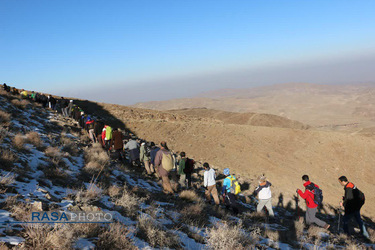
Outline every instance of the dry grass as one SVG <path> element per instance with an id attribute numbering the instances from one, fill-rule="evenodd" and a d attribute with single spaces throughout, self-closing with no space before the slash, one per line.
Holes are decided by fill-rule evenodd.
<path id="1" fill-rule="evenodd" d="M 109 163 L 109 157 L 107 153 L 103 150 L 101 145 L 99 143 L 95 143 L 92 147 L 86 149 L 85 152 L 85 158 L 86 162 L 96 162 L 102 166 L 107 166 Z"/>
<path id="2" fill-rule="evenodd" d="M 99 234 L 98 239 L 97 245 L 98 249 L 126 249 L 133 250 L 138 249 L 133 243 L 131 239 L 130 240 L 130 235 L 132 232 L 126 227 L 119 223 L 114 223 L 104 230 Z"/>
<path id="3" fill-rule="evenodd" d="M 95 201 L 101 198 L 103 192 L 101 188 L 100 188 L 96 185 L 94 183 L 90 183 L 86 190 L 80 190 L 76 195 L 76 199 L 75 197 L 76 202 L 85 204 L 89 204 L 90 202 Z"/>
<path id="4" fill-rule="evenodd" d="M 198 195 L 195 191 L 191 190 L 185 190 L 181 192 L 179 196 L 182 199 L 193 202 L 202 203 L 203 203 L 203 199 L 200 197 Z"/>
<path id="5" fill-rule="evenodd" d="M 5 125 L 9 125 L 10 120 L 11 116 L 12 115 L 2 110 L 0 110 L 0 124 Z"/>
<path id="6" fill-rule="evenodd" d="M 91 140 L 90 139 L 88 135 L 86 134 L 88 133 L 83 132 L 85 133 L 81 134 L 80 138 L 80 142 L 85 144 L 89 144 Z"/>
<path id="7" fill-rule="evenodd" d="M 11 102 L 12 104 L 18 108 L 23 109 L 25 109 L 30 103 L 29 101 L 22 99 L 24 100 L 14 99 Z"/>
<path id="8" fill-rule="evenodd" d="M 118 198 L 115 202 L 116 205 L 121 207 L 126 213 L 128 216 L 134 215 L 137 213 L 139 206 L 139 205 L 142 201 L 142 199 L 132 194 L 127 190 L 124 187 L 122 195 L 119 199 Z"/>
<path id="9" fill-rule="evenodd" d="M 207 229 L 207 248 L 210 249 L 220 250 L 233 249 L 250 249 L 250 247 L 253 243 L 249 235 L 245 235 L 242 229 L 242 224 L 231 226 L 227 225 L 229 224 L 223 223 L 225 224 L 216 224 L 214 227 Z"/>
<path id="10" fill-rule="evenodd" d="M 102 166 L 97 162 L 91 161 L 85 165 L 84 170 L 91 174 L 94 174 L 100 172 L 102 170 Z"/>
<path id="11" fill-rule="evenodd" d="M 5 176 L 1 176 L 0 179 L 0 185 L 7 186 L 9 186 L 15 182 L 15 174 L 11 173 L 7 173 Z"/>
<path id="12" fill-rule="evenodd" d="M 88 238 L 97 237 L 100 231 L 100 227 L 99 224 L 93 223 L 78 223 L 76 224 L 72 224 L 72 230 L 74 231 L 74 235 L 77 237 L 82 238 Z"/>
<path id="13" fill-rule="evenodd" d="M 6 201 L 9 202 L 9 207 L 11 206 L 10 210 L 13 217 L 17 219 L 15 220 L 22 221 L 26 221 L 30 219 L 31 209 L 31 205 L 30 203 L 18 202 L 16 197 L 14 198 L 8 198 L 10 199 Z M 10 205 L 13 203 L 14 203 L 12 206 Z"/>
<path id="14" fill-rule="evenodd" d="M 173 248 L 179 245 L 179 241 L 178 237 L 174 234 L 170 232 L 165 231 L 159 224 L 148 215 L 143 214 L 138 217 L 138 231 L 137 235 L 140 237 L 145 239 L 152 247 L 167 248 Z"/>
<path id="15" fill-rule="evenodd" d="M 17 156 L 11 151 L 7 149 L 5 149 L 0 147 L 0 164 L 2 169 L 4 170 L 8 170 L 8 171 L 12 169 L 14 165 L 14 162 L 17 160 Z"/>
<path id="16" fill-rule="evenodd" d="M 17 134 L 17 136 L 16 134 L 12 141 L 13 143 L 13 145 L 16 149 L 21 150 L 24 148 L 25 141 L 25 137 L 21 134 Z"/>
<path id="17" fill-rule="evenodd" d="M 45 151 L 45 155 L 51 158 L 52 162 L 57 165 L 59 164 L 62 159 L 63 154 L 62 154 L 61 150 L 57 147 L 47 147 Z"/>
<path id="18" fill-rule="evenodd" d="M 299 221 L 295 221 L 295 225 L 296 235 L 299 240 L 303 235 L 304 233 L 304 229 L 305 225 L 303 220 L 297 220 Z"/>
<path id="19" fill-rule="evenodd" d="M 26 239 L 25 246 L 26 249 L 72 249 L 72 245 L 74 241 L 74 237 L 73 232 L 69 226 L 65 225 L 57 225 L 53 227 L 49 225 L 39 224 L 29 225 L 25 226 L 24 238 Z"/>
<path id="20" fill-rule="evenodd" d="M 62 150 L 69 153 L 70 154 L 74 156 L 77 156 L 79 153 L 79 151 L 76 144 L 75 143 L 72 139 L 73 138 L 66 137 L 64 133 L 62 133 L 60 139 L 60 143 L 62 146 Z"/>
<path id="21" fill-rule="evenodd" d="M 197 226 L 205 226 L 208 221 L 207 213 L 204 212 L 204 204 L 200 203 L 196 203 L 198 204 L 193 204 L 185 207 L 182 209 L 180 213 L 181 215 L 179 219 L 181 223 Z"/>
<path id="22" fill-rule="evenodd" d="M 278 242 L 280 237 L 279 233 L 278 231 L 274 231 L 267 229 L 265 232 L 265 236 L 271 240 L 275 242 Z"/>
<path id="23" fill-rule="evenodd" d="M 39 133 L 32 131 L 34 132 L 30 132 L 26 134 L 27 141 L 31 144 L 37 147 L 41 147 L 43 143 L 40 137 Z"/>
<path id="24" fill-rule="evenodd" d="M 119 196 L 121 192 L 121 188 L 120 187 L 116 185 L 114 185 L 110 186 L 107 190 L 107 194 L 111 197 L 115 197 Z"/>

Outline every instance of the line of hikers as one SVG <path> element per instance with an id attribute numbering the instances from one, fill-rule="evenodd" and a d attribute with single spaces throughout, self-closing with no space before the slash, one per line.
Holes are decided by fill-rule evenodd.
<path id="1" fill-rule="evenodd" d="M 181 189 L 192 188 L 192 175 L 195 170 L 195 161 L 187 157 L 185 152 L 181 152 L 177 155 L 170 151 L 165 141 L 161 142 L 159 147 L 153 142 L 148 142 L 124 131 L 124 133 L 118 128 L 113 128 L 100 119 L 96 119 L 87 114 L 71 100 L 67 100 L 62 97 L 59 99 L 34 92 L 20 91 L 14 88 L 7 86 L 4 82 L 3 89 L 10 93 L 20 94 L 22 98 L 26 98 L 43 104 L 44 107 L 59 111 L 65 117 L 69 117 L 74 119 L 82 129 L 85 129 L 92 143 L 100 143 L 105 150 L 117 161 L 125 161 L 128 159 L 130 164 L 136 167 L 143 166 L 148 176 L 154 176 L 161 179 L 164 192 L 168 194 L 173 194 L 177 191 L 175 186 L 172 186 L 170 179 L 173 176 L 179 177 L 178 182 Z M 225 168 L 223 172 L 225 176 L 220 194 L 221 200 L 219 198 L 217 187 L 215 170 L 206 162 L 203 164 L 204 172 L 204 176 L 203 185 L 205 189 L 205 197 L 208 202 L 214 201 L 216 205 L 223 204 L 229 209 L 231 209 L 236 215 L 239 211 L 237 201 L 237 196 L 241 191 L 241 187 L 235 175 L 231 174 L 229 168 Z M 343 229 L 346 234 L 351 234 L 349 227 L 349 223 L 350 219 L 354 218 L 358 224 L 363 237 L 370 238 L 361 218 L 360 210 L 365 202 L 365 195 L 352 183 L 344 176 L 338 178 L 339 182 L 344 188 L 345 192 L 340 206 L 345 212 L 343 219 Z M 304 192 L 299 189 L 296 190 L 298 196 L 306 201 L 306 206 L 305 221 L 307 225 L 315 224 L 326 229 L 330 229 L 330 225 L 316 217 L 317 208 L 322 205 L 323 197 L 322 191 L 317 184 L 311 182 L 308 175 L 303 175 L 302 179 L 305 190 Z M 255 189 L 252 195 L 254 197 L 258 196 L 257 212 L 260 213 L 265 209 L 270 217 L 274 217 L 272 205 L 272 199 L 271 184 L 263 174 L 258 179 L 259 184 Z M 124 157 L 127 152 L 129 157 Z"/>

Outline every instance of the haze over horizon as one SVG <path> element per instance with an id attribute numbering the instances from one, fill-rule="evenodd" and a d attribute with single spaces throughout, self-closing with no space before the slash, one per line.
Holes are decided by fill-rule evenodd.
<path id="1" fill-rule="evenodd" d="M 242 88 L 292 82 L 302 82 L 322 84 L 350 84 L 374 82 L 375 50 L 375 17 L 373 13 L 375 2 L 369 1 L 354 2 L 332 1 L 317 1 L 311 2 L 291 1 L 243 2 L 239 3 L 206 1 L 202 2 L 148 1 L 129 2 L 113 1 L 106 3 L 99 1 L 82 2 L 72 1 L 7 1 L 0 2 L 0 13 L 2 17 L 0 64 L 1 81 L 16 87 L 91 100 L 128 105 L 142 102 L 195 96 L 203 92 L 226 88 Z"/>

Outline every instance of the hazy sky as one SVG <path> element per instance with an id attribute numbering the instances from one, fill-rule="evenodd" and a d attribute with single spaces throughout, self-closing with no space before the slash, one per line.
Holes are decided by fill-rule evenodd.
<path id="1" fill-rule="evenodd" d="M 183 1 L 169 0 L 132 1 L 28 0 L 0 0 L 0 81 L 22 88 L 61 94 L 114 103 L 129 104 L 141 101 L 156 100 L 190 96 L 200 92 L 218 88 L 241 87 L 287 82 L 336 83 L 374 82 L 375 50 L 375 1 L 281 1 L 277 0 L 257 1 Z"/>

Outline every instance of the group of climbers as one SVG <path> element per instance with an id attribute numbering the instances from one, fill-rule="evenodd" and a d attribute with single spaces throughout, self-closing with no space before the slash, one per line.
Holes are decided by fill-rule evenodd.
<path id="1" fill-rule="evenodd" d="M 9 86 L 4 83 L 3 86 L 4 90 L 15 95 L 21 95 L 21 98 L 28 99 L 40 103 L 44 107 L 59 111 L 63 117 L 69 117 L 77 121 L 80 127 L 86 130 L 92 143 L 100 143 L 105 150 L 114 152 L 117 160 L 126 161 L 125 152 L 129 154 L 129 162 L 136 167 L 143 166 L 148 176 L 154 175 L 161 180 L 164 192 L 172 194 L 178 190 L 171 183 L 170 177 L 173 169 L 179 177 L 178 182 L 181 188 L 192 188 L 192 176 L 195 164 L 194 160 L 187 157 L 185 152 L 181 152 L 177 157 L 170 151 L 165 141 L 160 142 L 160 147 L 156 146 L 154 142 L 148 142 L 140 140 L 137 137 L 128 135 L 124 136 L 123 132 L 118 128 L 113 128 L 100 119 L 96 119 L 86 114 L 82 108 L 75 104 L 73 100 L 68 100 L 63 98 L 57 99 L 53 96 L 21 90 Z M 237 201 L 237 196 L 241 191 L 241 187 L 234 175 L 230 173 L 229 168 L 225 168 L 223 172 L 225 176 L 220 194 L 222 198 L 220 201 L 217 188 L 216 177 L 216 171 L 207 163 L 203 163 L 204 177 L 203 185 L 205 189 L 205 197 L 208 202 L 214 201 L 217 206 L 221 203 L 236 214 L 239 212 Z M 363 236 L 367 238 L 369 237 L 368 233 L 361 218 L 360 210 L 365 201 L 364 194 L 352 183 L 344 176 L 339 177 L 339 183 L 344 186 L 345 194 L 340 205 L 344 210 L 345 214 L 343 218 L 343 228 L 345 233 L 350 234 L 349 225 L 349 219 L 354 218 L 358 224 Z M 322 191 L 318 185 L 311 182 L 308 175 L 303 175 L 302 179 L 305 191 L 297 190 L 297 195 L 306 200 L 306 206 L 305 221 L 307 225 L 315 224 L 326 229 L 330 229 L 330 225 L 316 217 L 317 208 L 322 205 L 323 196 Z M 272 199 L 271 184 L 264 175 L 258 178 L 259 184 L 254 191 L 253 196 L 258 196 L 258 201 L 257 212 L 261 212 L 265 209 L 270 217 L 274 217 L 274 212 L 272 206 Z"/>

